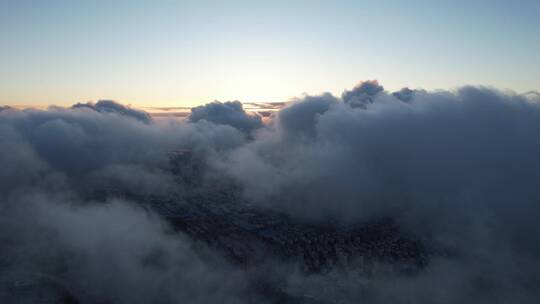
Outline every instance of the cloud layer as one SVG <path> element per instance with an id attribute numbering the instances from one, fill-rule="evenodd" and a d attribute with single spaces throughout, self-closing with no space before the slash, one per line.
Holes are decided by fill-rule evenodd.
<path id="1" fill-rule="evenodd" d="M 76 105 L 68 109 L 28 110 L 0 109 L 0 246 L 0 267 L 14 276 L 24 273 L 52 275 L 70 291 L 88 302 L 148 303 L 158 298 L 166 302 L 248 302 L 252 299 L 248 289 L 251 273 L 236 269 L 204 246 L 174 232 L 156 215 L 133 202 L 118 199 L 102 203 L 90 199 L 92 193 L 114 189 L 139 195 L 173 195 L 179 202 L 192 191 L 212 191 L 205 183 L 218 182 L 234 183 L 244 197 L 257 208 L 285 213 L 294 219 L 316 223 L 332 221 L 342 226 L 390 216 L 406 230 L 442 252 L 422 273 L 407 278 L 385 271 L 369 279 L 348 270 L 322 275 L 308 275 L 289 270 L 288 265 L 276 264 L 290 294 L 308 294 L 331 302 L 354 303 L 360 300 L 373 303 L 483 303 L 532 302 L 540 296 L 535 288 L 540 281 L 540 227 L 536 223 L 540 215 L 540 163 L 540 100 L 536 94 L 519 95 L 490 88 L 463 87 L 455 91 L 431 92 L 406 88 L 391 94 L 375 81 L 367 81 L 337 97 L 328 93 L 294 99 L 264 124 L 259 116 L 246 113 L 239 102 L 213 103 L 193 109 L 188 120 L 165 119 L 153 121 L 146 113 L 109 101 Z M 201 164 L 197 185 L 178 179 L 169 171 L 168 154 L 174 150 L 191 151 L 192 160 Z M 0 289 L 6 299 L 13 301 L 13 293 Z"/>
<path id="2" fill-rule="evenodd" d="M 439 261 L 422 277 L 402 283 L 404 289 L 386 290 L 391 285 L 379 285 L 388 298 L 382 302 L 398 302 L 406 291 L 417 303 L 423 296 L 427 302 L 473 302 L 512 301 L 515 293 L 530 301 L 537 296 L 525 282 L 538 282 L 540 246 L 534 240 L 540 236 L 540 229 L 536 222 L 540 216 L 539 193 L 540 166 L 536 159 L 540 152 L 540 100 L 534 95 L 523 96 L 487 88 L 464 87 L 452 92 L 430 92 L 406 89 L 393 93 L 386 92 L 375 82 L 366 82 L 343 94 L 341 100 L 328 94 L 300 99 L 280 111 L 271 126 L 254 141 L 230 152 L 224 161 L 217 165 L 222 172 L 227 172 L 244 186 L 246 197 L 263 207 L 285 212 L 292 216 L 317 221 L 334 220 L 344 224 L 388 216 L 397 219 L 407 229 L 434 246 L 452 252 L 460 258 Z M 429 281 L 435 288 L 448 290 L 447 298 L 419 291 Z M 484 285 L 485 290 L 474 284 Z"/>

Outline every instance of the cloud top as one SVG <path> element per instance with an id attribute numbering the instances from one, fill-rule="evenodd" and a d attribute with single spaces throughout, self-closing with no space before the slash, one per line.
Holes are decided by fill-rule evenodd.
<path id="1" fill-rule="evenodd" d="M 343 102 L 350 105 L 352 107 L 358 107 L 365 108 L 369 104 L 374 103 L 374 97 L 385 89 L 375 80 L 369 80 L 367 81 L 361 82 L 357 85 L 350 91 L 347 90 L 343 92 L 342 97 Z"/>
<path id="2" fill-rule="evenodd" d="M 111 100 L 100 100 L 96 103 L 89 102 L 85 103 L 78 103 L 72 106 L 74 108 L 87 108 L 102 113 L 114 113 L 125 116 L 134 118 L 143 122 L 147 123 L 151 123 L 151 118 L 149 114 L 143 111 L 131 108 L 123 105 Z"/>
<path id="3" fill-rule="evenodd" d="M 188 119 L 193 122 L 204 120 L 217 124 L 228 125 L 245 132 L 250 132 L 263 126 L 262 121 L 260 116 L 253 114 L 249 114 L 243 109 L 243 105 L 238 101 L 234 101 L 222 102 L 216 101 L 205 105 L 196 107 L 191 109 L 191 114 Z"/>

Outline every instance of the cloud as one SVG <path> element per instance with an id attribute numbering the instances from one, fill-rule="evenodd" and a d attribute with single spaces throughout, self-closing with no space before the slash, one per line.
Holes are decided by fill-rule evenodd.
<path id="1" fill-rule="evenodd" d="M 536 222 L 540 214 L 538 185 L 536 181 L 540 180 L 540 166 L 536 159 L 540 152 L 540 103 L 523 96 L 481 87 L 463 87 L 456 91 L 431 92 L 416 90 L 405 104 L 401 97 L 381 91 L 370 82 L 370 89 L 357 89 L 343 94 L 343 102 L 324 103 L 328 96 L 308 97 L 279 112 L 278 119 L 287 118 L 286 112 L 291 110 L 293 127 L 278 120 L 278 127 L 259 135 L 254 141 L 232 151 L 226 161 L 217 165 L 220 172 L 226 172 L 244 186 L 245 197 L 263 207 L 287 213 L 293 217 L 317 221 L 332 219 L 343 224 L 383 217 L 396 218 L 403 227 L 435 248 L 442 248 L 460 257 L 443 259 L 440 268 L 436 265 L 417 279 L 400 281 L 401 286 L 389 285 L 382 279 L 379 285 L 367 285 L 367 292 L 375 292 L 381 302 L 396 301 L 406 293 L 416 302 L 460 302 L 491 303 L 497 296 L 510 301 L 515 294 L 521 294 L 525 302 L 530 302 L 537 294 L 523 282 L 537 279 L 534 273 L 540 269 L 540 248 L 534 240 L 540 236 Z M 446 297 L 421 291 L 426 282 L 433 282 L 433 289 L 452 290 Z M 361 107 L 349 107 L 353 96 L 369 97 L 370 101 Z M 309 134 L 309 140 L 292 140 L 287 136 L 300 131 Z M 314 107 L 314 98 L 322 106 Z M 506 271 L 517 266 L 518 272 Z"/>
<path id="2" fill-rule="evenodd" d="M 95 104 L 90 102 L 84 103 L 78 103 L 72 106 L 75 108 L 88 108 L 98 112 L 105 113 L 115 113 L 126 116 L 131 117 L 146 123 L 150 123 L 152 121 L 151 116 L 147 113 L 143 111 L 130 108 L 111 100 L 100 100 Z"/>
<path id="3" fill-rule="evenodd" d="M 194 109 L 188 121 L 169 119 L 150 121 L 137 118 L 113 106 L 114 110 L 87 110 L 88 106 L 0 112 L 0 247 L 0 267 L 12 273 L 49 274 L 67 290 L 86 302 L 147 303 L 159 299 L 165 302 L 252 302 L 253 276 L 279 281 L 285 293 L 341 303 L 412 303 L 534 303 L 539 296 L 536 287 L 540 282 L 539 207 L 540 101 L 535 94 L 520 95 L 485 87 L 463 87 L 453 91 L 430 91 L 405 89 L 389 94 L 375 80 L 363 83 L 337 97 L 329 93 L 299 97 L 271 116 L 264 128 L 260 117 L 247 114 L 239 102 L 214 103 Z M 174 203 L 183 204 L 198 191 L 222 191 L 224 183 L 241 192 L 230 197 L 247 200 L 259 212 L 275 211 L 311 225 L 350 225 L 381 218 L 393 218 L 407 234 L 412 235 L 434 251 L 432 258 L 423 271 L 403 276 L 381 262 L 368 277 L 353 268 L 309 275 L 279 260 L 245 269 L 233 266 L 209 248 L 172 229 L 155 214 L 135 202 L 115 199 L 100 201 L 92 194 L 109 189 L 131 193 L 132 197 L 172 196 Z M 171 151 L 190 151 L 185 161 L 195 164 L 175 177 L 168 159 Z"/>
<path id="4" fill-rule="evenodd" d="M 3 169 L 0 175 L 0 189 L 6 193 L 16 192 L 26 187 L 42 188 L 47 176 L 64 180 L 70 190 L 89 192 L 100 190 L 93 188 L 98 186 L 112 188 L 117 187 L 144 190 L 148 193 L 164 191 L 171 182 L 170 172 L 166 170 L 169 164 L 168 152 L 175 149 L 192 149 L 199 159 L 204 159 L 208 156 L 242 144 L 245 139 L 243 134 L 232 127 L 205 122 L 189 123 L 166 119 L 158 123 L 149 124 L 126 116 L 108 112 L 89 111 L 80 108 L 62 109 L 57 107 L 44 111 L 39 110 L 7 111 L 0 112 L 0 149 L 0 165 Z M 54 182 L 46 187 L 56 186 L 59 182 Z"/>
<path id="5" fill-rule="evenodd" d="M 58 201 L 54 202 L 43 196 L 19 201 L 22 206 L 9 210 L 9 215 L 18 220 L 13 222 L 3 215 L 0 221 L 2 242 L 12 242 L 13 246 L 5 247 L 0 258 L 13 261 L 0 277 L 2 281 L 18 275 L 26 279 L 30 289 L 34 283 L 28 280 L 46 276 L 47 282 L 54 281 L 81 303 L 145 303 L 157 301 L 164 303 L 188 302 L 193 303 L 241 303 L 245 294 L 245 280 L 240 272 L 228 267 L 226 263 L 203 247 L 197 250 L 189 239 L 178 233 L 172 234 L 167 226 L 159 218 L 136 207 L 120 201 L 83 207 Z M 4 303 L 39 300 L 40 293 L 20 293 L 13 287 L 0 296 Z M 45 286 L 41 283 L 36 288 Z"/>
<path id="6" fill-rule="evenodd" d="M 392 93 L 393 96 L 402 101 L 407 102 L 411 101 L 414 97 L 414 95 L 413 97 L 415 91 L 405 87 L 398 91 Z"/>
<path id="7" fill-rule="evenodd" d="M 333 200 L 332 208 L 338 213 L 362 216 L 355 209 L 364 204 L 366 208 L 386 208 L 386 204 L 394 204 L 398 201 L 418 201 L 427 199 L 424 195 L 434 195 L 433 199 L 458 199 L 458 195 L 475 194 L 485 203 L 502 197 L 493 192 L 507 193 L 510 186 L 518 193 L 534 189 L 530 181 L 535 180 L 540 172 L 533 159 L 540 146 L 534 135 L 540 128 L 537 118 L 540 114 L 539 106 L 519 96 L 481 88 L 465 87 L 454 93 L 446 92 L 429 93 L 418 91 L 408 104 L 382 91 L 367 109 L 350 108 L 335 101 L 327 102 L 329 96 L 309 97 L 278 112 L 278 128 L 230 153 L 251 154 L 254 161 L 263 164 L 242 164 L 246 171 L 235 171 L 235 177 L 250 184 L 248 192 L 256 192 L 258 183 L 264 189 L 269 182 L 284 183 L 283 187 L 272 187 L 280 197 L 298 197 L 298 204 L 324 204 L 329 200 Z M 249 169 L 267 165 L 279 175 L 257 183 L 251 178 Z M 299 132 L 309 133 L 312 141 L 288 141 L 281 133 L 294 134 Z M 520 172 L 520 176 L 512 176 L 509 172 Z"/>
<path id="8" fill-rule="evenodd" d="M 336 104 L 338 100 L 328 92 L 320 96 L 305 96 L 303 99 L 295 101 L 278 112 L 278 124 L 281 131 L 288 136 L 293 136 L 297 135 L 306 136 L 312 136 L 314 132 L 314 128 L 317 122 L 319 116 L 329 110 L 332 105 Z"/>
<path id="9" fill-rule="evenodd" d="M 1 111 L 0 117 L 0 245 L 3 249 L 0 253 L 0 303 L 35 302 L 44 297 L 48 299 L 75 299 L 82 303 L 146 303 L 156 301 L 167 303 L 189 302 L 198 303 L 244 303 L 246 281 L 237 269 L 232 269 L 221 257 L 170 228 L 162 219 L 140 206 L 124 201 L 97 201 L 101 192 L 129 193 L 140 197 L 165 195 L 181 199 L 191 188 L 185 187 L 170 173 L 168 153 L 177 149 L 188 149 L 193 152 L 195 160 L 205 158 L 242 144 L 246 136 L 230 126 L 217 125 L 204 121 L 192 123 L 170 120 L 149 123 L 113 112 L 90 111 L 76 107 L 67 109 L 53 108 L 47 110 Z"/>
<path id="10" fill-rule="evenodd" d="M 245 112 L 241 103 L 238 101 L 220 102 L 216 101 L 205 105 L 196 107 L 191 109 L 191 114 L 189 117 L 189 121 L 196 122 L 201 120 L 205 120 L 217 124 L 228 125 L 248 133 L 263 126 L 261 117 L 257 115 L 251 115 Z"/>
<path id="11" fill-rule="evenodd" d="M 374 103 L 374 97 L 385 89 L 379 85 L 378 81 L 374 80 L 369 81 L 365 81 L 360 83 L 356 86 L 350 91 L 343 92 L 342 97 L 343 102 L 350 105 L 352 107 L 358 107 L 365 108 L 369 104 Z"/>

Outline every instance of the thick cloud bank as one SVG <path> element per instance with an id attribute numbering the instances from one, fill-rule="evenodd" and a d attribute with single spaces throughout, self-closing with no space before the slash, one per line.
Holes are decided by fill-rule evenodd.
<path id="1" fill-rule="evenodd" d="M 357 107 L 366 108 L 366 106 L 374 102 L 375 96 L 385 89 L 375 80 L 373 81 L 369 81 L 361 82 L 350 91 L 345 91 L 342 95 L 342 99 L 344 103 L 348 104 L 352 107 Z"/>
<path id="2" fill-rule="evenodd" d="M 180 233 L 173 232 L 157 215 L 123 199 L 97 203 L 98 193 L 125 192 L 140 196 L 155 195 L 183 196 L 187 190 L 178 183 L 168 170 L 168 153 L 178 149 L 190 149 L 201 159 L 244 143 L 245 135 L 232 127 L 203 122 L 190 124 L 169 120 L 153 123 L 143 119 L 134 119 L 133 112 L 88 110 L 85 106 L 68 109 L 54 108 L 45 111 L 35 110 L 18 110 L 2 111 L 0 115 L 0 245 L 0 303 L 16 303 L 54 300 L 57 293 L 67 292 L 83 303 L 177 303 L 181 302 L 208 303 L 218 302 L 233 303 L 243 302 L 243 281 L 235 270 L 229 269 L 220 257 L 202 248 L 195 250 L 195 244 Z M 52 286 L 49 291 L 42 286 Z"/>
<path id="3" fill-rule="evenodd" d="M 127 107 L 111 100 L 101 100 L 94 104 L 90 102 L 86 103 L 78 103 L 72 106 L 75 108 L 88 108 L 98 112 L 105 113 L 117 113 L 125 116 L 132 117 L 141 121 L 148 123 L 152 120 L 148 113 Z"/>
<path id="4" fill-rule="evenodd" d="M 260 116 L 246 113 L 242 105 L 239 101 L 226 102 L 222 103 L 217 101 L 205 105 L 196 107 L 191 109 L 191 114 L 189 117 L 189 121 L 196 122 L 201 120 L 205 120 L 216 124 L 229 125 L 243 131 L 248 132 L 262 127 L 262 121 Z"/>
<path id="5" fill-rule="evenodd" d="M 172 230 L 156 215 L 126 198 L 95 202 L 90 194 L 117 189 L 140 196 L 165 195 L 176 197 L 179 205 L 190 191 L 213 191 L 206 183 L 218 181 L 235 184 L 245 198 L 257 208 L 285 213 L 294 219 L 316 223 L 329 222 L 344 225 L 391 217 L 410 233 L 441 253 L 420 273 L 404 277 L 385 270 L 367 279 L 351 270 L 336 270 L 327 274 L 305 275 L 278 263 L 274 269 L 284 269 L 287 292 L 312 296 L 333 303 L 509 303 L 536 303 L 540 295 L 536 288 L 540 282 L 540 225 L 536 224 L 540 215 L 540 99 L 537 94 L 520 95 L 488 88 L 464 87 L 452 92 L 403 89 L 391 94 L 375 81 L 362 83 L 338 97 L 328 94 L 298 98 L 276 113 L 266 126 L 259 117 L 247 114 L 239 102 L 215 103 L 195 108 L 186 121 L 168 119 L 152 121 L 146 113 L 108 102 L 44 110 L 0 110 L 0 267 L 5 270 L 1 280 L 26 274 L 53 276 L 58 284 L 87 303 L 249 302 L 249 274 L 228 264 L 208 248 Z M 202 172 L 195 187 L 188 176 L 181 180 L 170 173 L 167 157 L 173 151 L 190 151 Z M 6 301 L 16 302 L 15 295 L 0 288 Z"/>
<path id="6" fill-rule="evenodd" d="M 375 82 L 368 82 L 344 93 L 341 102 L 329 95 L 309 96 L 290 105 L 279 112 L 273 127 L 254 141 L 232 151 L 220 167 L 245 185 L 245 195 L 262 206 L 313 220 L 335 219 L 343 224 L 388 216 L 395 218 L 411 231 L 436 247 L 445 248 L 459 257 L 449 262 L 445 260 L 429 269 L 434 272 L 425 275 L 430 277 L 395 283 L 399 290 L 385 291 L 391 302 L 404 301 L 401 297 L 406 293 L 416 302 L 422 300 L 415 297 L 423 294 L 428 302 L 472 302 L 511 301 L 517 295 L 529 301 L 539 296 L 527 284 L 539 283 L 540 247 L 536 241 L 540 236 L 540 226 L 536 223 L 540 217 L 540 164 L 537 160 L 540 153 L 540 99 L 530 95 L 526 97 L 485 88 L 464 87 L 454 92 L 430 92 L 405 89 L 392 94 L 386 92 Z M 447 300 L 429 292 L 418 292 L 422 284 L 447 291 Z"/>

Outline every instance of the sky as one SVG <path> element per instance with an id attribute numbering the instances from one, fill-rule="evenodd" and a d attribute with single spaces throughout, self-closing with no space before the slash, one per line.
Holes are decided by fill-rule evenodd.
<path id="1" fill-rule="evenodd" d="M 79 102 L 109 99 L 139 107 L 190 107 L 216 100 L 239 100 L 243 102 L 281 102 L 304 93 L 315 94 L 327 91 L 338 94 L 362 80 L 376 79 L 388 90 L 397 90 L 403 87 L 433 89 L 451 89 L 463 85 L 483 85 L 513 90 L 519 93 L 540 89 L 540 1 L 530 0 L 502 1 L 497 0 L 445 1 L 138 1 L 0 0 L 0 104 L 16 106 L 70 105 Z"/>

